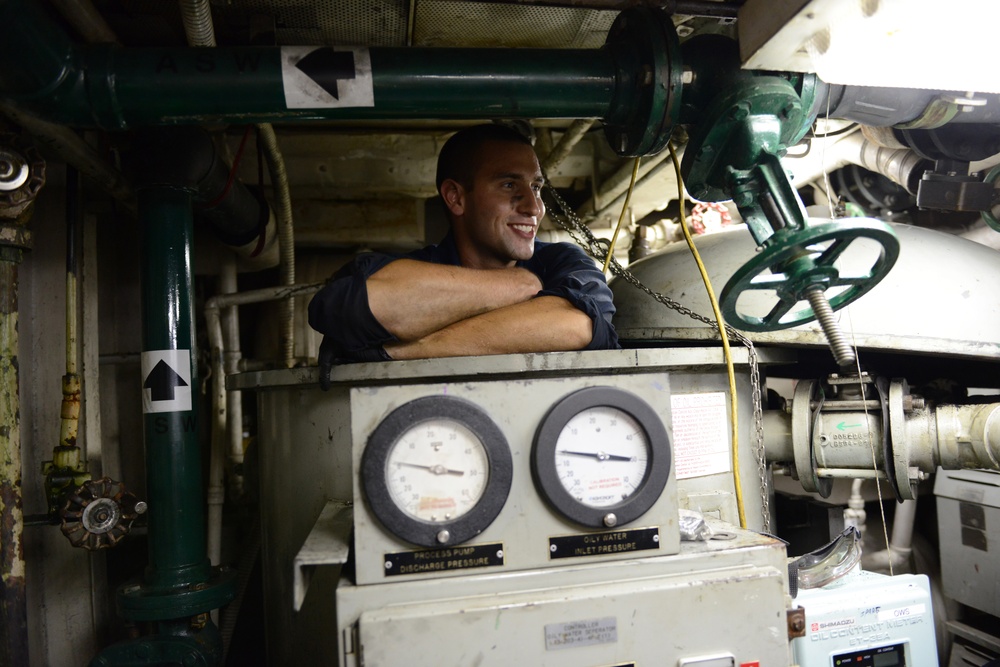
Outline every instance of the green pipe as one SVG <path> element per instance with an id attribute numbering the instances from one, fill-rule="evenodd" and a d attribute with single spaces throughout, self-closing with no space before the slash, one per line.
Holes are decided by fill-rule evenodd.
<path id="1" fill-rule="evenodd" d="M 146 456 L 149 535 L 149 565 L 144 582 L 154 589 L 167 589 L 207 581 L 210 573 L 205 542 L 201 461 L 197 429 L 196 352 L 193 331 L 191 251 L 193 228 L 192 191 L 159 185 L 138 190 L 138 202 L 141 236 L 143 357 L 149 357 L 165 350 L 183 351 L 185 367 L 168 360 L 165 366 L 144 363 L 144 433 Z M 155 411 L 179 405 L 188 409 Z"/>
<path id="2" fill-rule="evenodd" d="M 48 121 L 74 126 L 119 129 L 161 124 L 237 122 L 248 123 L 297 120 L 540 117 L 605 118 L 611 115 L 616 83 L 615 52 L 609 48 L 599 50 L 370 48 L 374 106 L 333 109 L 288 109 L 286 103 L 281 70 L 281 47 L 125 49 L 114 45 L 77 45 L 42 13 L 39 3 L 29 0 L 0 0 L 0 97 Z"/>
<path id="3" fill-rule="evenodd" d="M 91 667 L 108 667 L 137 664 L 135 656 L 142 656 L 142 664 L 218 665 L 222 657 L 221 638 L 208 613 L 234 598 L 235 571 L 227 569 L 213 570 L 206 554 L 201 461 L 197 423 L 197 351 L 195 346 L 191 256 L 193 231 L 192 188 L 164 185 L 145 185 L 137 190 L 142 272 L 142 379 L 148 503 L 148 564 L 141 583 L 128 583 L 119 589 L 117 599 L 120 614 L 131 621 L 152 621 L 151 633 L 107 647 L 91 661 Z"/>
<path id="4" fill-rule="evenodd" d="M 138 191 L 142 262 L 142 336 L 144 357 L 165 350 L 186 351 L 186 368 L 175 367 L 171 363 L 149 371 L 143 378 L 146 456 L 146 487 L 149 505 L 149 566 L 146 571 L 146 583 L 153 588 L 170 588 L 209 580 L 209 562 L 205 555 L 205 525 L 200 452 L 198 441 L 196 359 L 191 271 L 191 241 L 193 233 L 192 192 L 186 189 L 162 186 L 144 188 Z M 150 412 L 186 403 L 182 396 L 187 396 L 186 410 Z"/>
<path id="5" fill-rule="evenodd" d="M 619 14 L 602 49 L 375 48 L 335 53 L 328 47 L 161 48 L 126 49 L 116 45 L 77 45 L 31 0 L 0 0 L 0 102 L 51 122 L 77 127 L 116 130 L 164 124 L 269 123 L 277 121 L 411 119 L 602 118 L 611 147 L 620 155 L 636 156 L 656 153 L 665 146 L 679 112 L 682 86 L 679 43 L 671 18 L 664 11 L 640 6 Z M 370 92 L 348 106 L 338 107 L 346 80 L 370 81 Z M 319 92 L 331 107 L 305 108 L 294 100 L 304 88 Z"/>

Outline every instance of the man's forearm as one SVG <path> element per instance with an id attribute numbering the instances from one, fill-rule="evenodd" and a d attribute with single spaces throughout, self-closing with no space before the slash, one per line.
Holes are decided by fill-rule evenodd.
<path id="1" fill-rule="evenodd" d="M 387 265 L 368 278 L 366 285 L 370 311 L 384 328 L 403 342 L 415 341 L 457 322 L 500 308 L 527 301 L 541 289 L 541 283 L 533 273 L 521 268 L 482 270 L 436 264 L 401 258 Z"/>
<path id="2" fill-rule="evenodd" d="M 561 297 L 543 296 L 524 302 L 497 309 L 462 320 L 413 342 L 386 345 L 385 350 L 394 359 L 406 359 L 577 350 L 585 348 L 591 342 L 593 323 L 589 316 Z"/>

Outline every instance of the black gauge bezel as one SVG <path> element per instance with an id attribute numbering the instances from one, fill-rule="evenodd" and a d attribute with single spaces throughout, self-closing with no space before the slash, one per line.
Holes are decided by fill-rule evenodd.
<path id="1" fill-rule="evenodd" d="M 576 523 L 589 527 L 608 529 L 605 518 L 610 512 L 615 515 L 614 527 L 628 524 L 645 514 L 658 500 L 668 480 L 672 463 L 670 440 L 661 418 L 647 402 L 632 393 L 615 387 L 597 386 L 582 389 L 566 396 L 552 407 L 537 430 L 532 449 L 531 463 L 532 475 L 538 492 L 556 512 Z M 581 412 L 595 407 L 609 407 L 618 409 L 634 418 L 645 434 L 649 448 L 649 459 L 644 477 L 635 493 L 616 505 L 597 508 L 584 505 L 571 496 L 561 483 L 556 469 L 555 454 L 559 436 L 570 420 Z"/>
<path id="2" fill-rule="evenodd" d="M 369 437 L 361 462 L 361 481 L 370 509 L 386 529 L 396 537 L 416 545 L 443 548 L 466 542 L 481 533 L 494 521 L 502 509 L 509 494 L 512 477 L 512 457 L 506 438 L 495 422 L 477 405 L 458 397 L 439 395 L 418 398 L 397 408 L 381 421 Z M 484 448 L 489 468 L 487 482 L 482 496 L 474 507 L 453 521 L 431 523 L 417 519 L 400 509 L 392 498 L 386 481 L 388 456 L 393 447 L 406 432 L 431 419 L 448 419 L 463 425 L 478 437 Z M 448 530 L 449 540 L 442 542 L 437 538 L 442 530 Z"/>

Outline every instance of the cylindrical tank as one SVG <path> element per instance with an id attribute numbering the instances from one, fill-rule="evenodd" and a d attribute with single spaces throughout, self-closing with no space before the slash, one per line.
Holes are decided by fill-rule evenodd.
<path id="1" fill-rule="evenodd" d="M 995 366 L 989 374 L 975 371 L 985 360 L 1000 364 L 1000 305 L 994 291 L 1000 283 L 1000 252 L 957 236 L 920 227 L 897 224 L 892 226 L 900 240 L 900 253 L 896 264 L 876 287 L 853 303 L 835 313 L 850 344 L 868 352 L 868 359 L 903 354 L 949 359 L 948 365 L 977 373 L 977 386 L 993 386 L 1000 378 Z M 623 344 L 630 346 L 687 344 L 719 339 L 716 329 L 665 307 L 620 278 L 612 281 L 617 311 L 614 322 Z M 630 265 L 631 271 L 643 284 L 676 300 L 700 314 L 712 317 L 709 299 L 687 245 L 679 243 Z M 755 243 L 744 226 L 697 238 L 696 243 L 718 295 L 738 268 L 754 257 Z M 827 342 L 816 321 L 784 330 L 746 333 L 756 344 L 825 349 Z M 852 244 L 837 265 L 852 276 L 870 267 L 879 249 L 872 241 L 861 239 Z M 775 295 L 756 290 L 746 293 L 738 302 L 740 312 L 761 316 L 775 303 Z"/>

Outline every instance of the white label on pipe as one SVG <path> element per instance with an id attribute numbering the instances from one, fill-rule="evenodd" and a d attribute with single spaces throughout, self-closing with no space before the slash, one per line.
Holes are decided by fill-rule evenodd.
<path id="1" fill-rule="evenodd" d="M 177 412 L 192 410 L 192 375 L 190 350 L 155 350 L 141 353 L 142 399 L 144 413 Z"/>

